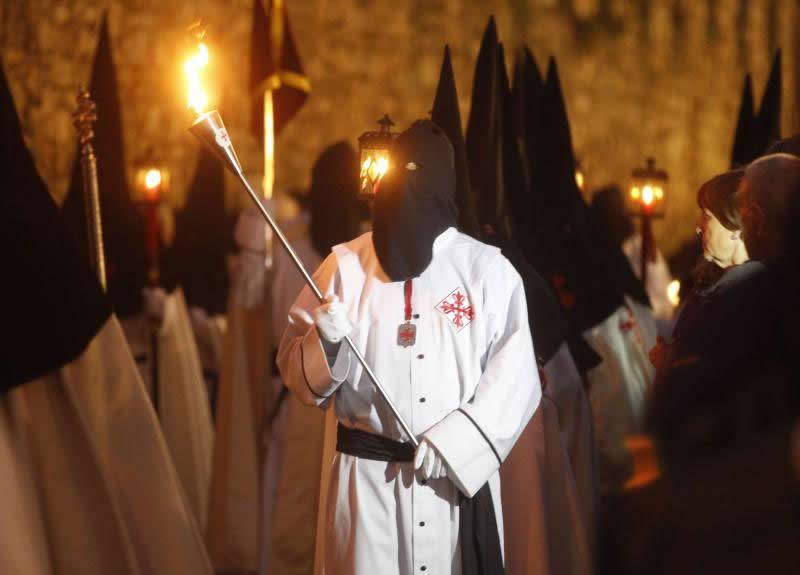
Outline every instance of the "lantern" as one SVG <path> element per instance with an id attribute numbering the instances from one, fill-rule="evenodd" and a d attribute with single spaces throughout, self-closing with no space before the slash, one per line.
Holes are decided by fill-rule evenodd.
<path id="1" fill-rule="evenodd" d="M 148 150 L 142 159 L 136 163 L 135 172 L 134 202 L 143 207 L 147 218 L 147 234 L 145 239 L 148 257 L 148 279 L 151 286 L 158 285 L 160 276 L 159 269 L 159 207 L 168 188 L 169 172 L 155 160 L 152 150 Z"/>
<path id="2" fill-rule="evenodd" d="M 630 212 L 641 219 L 642 246 L 641 253 L 641 281 L 647 287 L 647 272 L 648 262 L 656 262 L 656 247 L 651 224 L 652 218 L 659 218 L 664 216 L 668 176 L 665 171 L 656 169 L 655 160 L 651 157 L 647 157 L 646 167 L 635 169 L 632 174 L 632 181 L 627 200 Z"/>
<path id="3" fill-rule="evenodd" d="M 665 171 L 657 169 L 653 157 L 648 157 L 646 167 L 635 169 L 632 174 L 632 180 L 628 198 L 628 205 L 632 213 L 646 215 L 652 217 L 664 217 L 665 203 L 668 181 L 668 176 Z"/>
<path id="4" fill-rule="evenodd" d="M 168 188 L 169 180 L 169 172 L 158 162 L 154 158 L 153 152 L 149 149 L 145 154 L 142 159 L 136 162 L 135 169 L 134 203 L 156 204 L 161 201 Z"/>
<path id="5" fill-rule="evenodd" d="M 392 143 L 396 134 L 390 131 L 394 124 L 387 114 L 377 122 L 381 130 L 364 132 L 358 139 L 359 145 L 360 169 L 360 196 L 372 199 L 377 191 L 377 185 L 389 168 L 390 160 L 389 156 Z"/>

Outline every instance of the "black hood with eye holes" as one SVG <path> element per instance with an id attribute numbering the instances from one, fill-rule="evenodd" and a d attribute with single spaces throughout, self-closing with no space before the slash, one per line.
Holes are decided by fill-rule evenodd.
<path id="1" fill-rule="evenodd" d="M 457 223 L 457 211 L 454 201 L 456 184 L 453 147 L 445 133 L 430 120 L 418 120 L 395 140 L 391 153 L 391 167 L 381 181 L 374 204 L 373 229 L 373 242 L 379 262 L 392 281 L 403 281 L 420 275 L 428 266 L 432 258 L 433 242 L 440 233 Z"/>

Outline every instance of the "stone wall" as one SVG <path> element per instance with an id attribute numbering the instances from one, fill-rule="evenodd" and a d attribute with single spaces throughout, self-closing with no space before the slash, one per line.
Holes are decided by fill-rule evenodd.
<path id="1" fill-rule="evenodd" d="M 474 61 L 488 16 L 494 12 L 508 59 L 522 42 L 528 42 L 543 69 L 550 54 L 558 58 L 577 152 L 587 169 L 590 187 L 613 181 L 626 183 L 631 170 L 650 154 L 671 174 L 671 191 L 667 219 L 655 225 L 662 248 L 668 253 L 693 232 L 696 218 L 694 195 L 701 182 L 727 167 L 744 71 L 753 72 L 757 102 L 763 90 L 774 48 L 784 49 L 784 131 L 794 131 L 798 123 L 795 115 L 798 13 L 796 0 L 285 0 L 303 62 L 313 85 L 311 99 L 277 142 L 277 190 L 307 186 L 310 163 L 324 146 L 339 138 L 352 141 L 387 111 L 401 128 L 430 111 L 444 44 L 451 46 L 464 119 L 468 110 Z M 77 85 L 88 81 L 99 21 L 104 10 L 110 10 L 112 40 L 125 107 L 125 152 L 130 165 L 151 146 L 172 174 L 171 202 L 180 205 L 195 164 L 196 146 L 184 129 L 192 121 L 185 108 L 184 80 L 181 65 L 188 46 L 185 28 L 199 17 L 208 21 L 207 37 L 215 66 L 211 72 L 231 135 L 254 183 L 261 179 L 261 156 L 249 126 L 248 70 L 251 0 L 135 0 L 98 2 L 89 0 L 0 0 L 0 49 L 28 139 L 44 176 L 56 199 L 65 194 L 75 146 L 70 117 Z M 229 197 L 231 209 L 245 201 L 232 184 Z"/>

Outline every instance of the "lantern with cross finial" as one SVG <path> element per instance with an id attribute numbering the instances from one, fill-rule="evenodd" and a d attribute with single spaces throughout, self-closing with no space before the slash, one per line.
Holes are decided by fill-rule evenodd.
<path id="1" fill-rule="evenodd" d="M 390 149 L 396 134 L 390 130 L 394 123 L 386 113 L 378 122 L 381 130 L 364 132 L 358 139 L 359 145 L 360 169 L 360 196 L 367 198 L 374 198 L 380 180 L 390 167 Z"/>

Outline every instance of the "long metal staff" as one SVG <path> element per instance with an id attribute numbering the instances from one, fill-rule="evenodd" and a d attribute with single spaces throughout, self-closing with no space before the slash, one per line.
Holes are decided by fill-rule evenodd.
<path id="1" fill-rule="evenodd" d="M 215 153 L 237 177 L 250 196 L 254 203 L 290 256 L 295 265 L 316 297 L 320 302 L 324 301 L 324 296 L 317 286 L 275 221 L 265 208 L 245 177 L 221 117 L 218 112 L 214 110 L 201 115 L 190 128 L 190 132 L 212 149 Z M 400 425 L 413 445 L 417 448 L 418 442 L 394 404 L 359 350 L 350 337 L 346 335 L 344 339 L 391 410 Z"/>
<path id="2" fill-rule="evenodd" d="M 73 122 L 79 137 L 81 159 L 84 202 L 87 230 L 87 237 L 90 261 L 96 272 L 103 291 L 106 291 L 106 277 L 104 247 L 99 199 L 99 191 L 97 175 L 97 164 L 92 142 L 94 136 L 93 125 L 97 119 L 96 112 L 96 106 L 87 90 L 82 87 L 78 90 L 77 101 L 77 106 L 73 114 Z"/>

